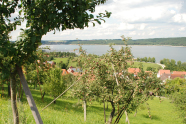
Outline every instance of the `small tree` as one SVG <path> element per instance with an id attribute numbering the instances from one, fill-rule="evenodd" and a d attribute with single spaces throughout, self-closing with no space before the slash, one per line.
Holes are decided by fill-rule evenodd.
<path id="1" fill-rule="evenodd" d="M 67 88 L 67 83 L 65 79 L 62 75 L 62 73 L 61 69 L 55 68 L 54 68 L 49 71 L 49 75 L 48 75 L 45 83 L 44 84 L 44 90 L 46 93 L 51 95 L 55 98 L 57 96 Z"/>
<path id="2" fill-rule="evenodd" d="M 165 92 L 175 105 L 177 110 L 179 111 L 181 119 L 182 117 L 183 119 L 183 123 L 186 123 L 186 97 L 185 99 L 186 93 L 186 80 L 184 79 L 176 78 L 172 80 L 167 80 L 165 86 Z"/>
<path id="3" fill-rule="evenodd" d="M 108 123 L 112 123 L 113 117 L 117 115 L 115 123 L 118 123 L 121 117 L 125 111 L 129 112 L 134 110 L 143 102 L 148 100 L 150 91 L 154 93 L 160 91 L 161 86 L 160 81 L 155 75 L 149 73 L 145 73 L 142 68 L 140 73 L 136 77 L 132 74 L 128 73 L 127 68 L 128 68 L 127 61 L 131 60 L 132 58 L 130 47 L 126 46 L 121 48 L 121 50 L 117 51 L 111 45 L 108 53 L 101 57 L 95 59 L 90 55 L 87 56 L 85 51 L 80 48 L 81 55 L 78 60 L 79 65 L 83 68 L 83 72 L 84 80 L 82 80 L 82 84 L 79 84 L 73 93 L 81 98 L 84 96 L 90 101 L 94 100 L 99 101 L 105 102 L 106 101 L 110 102 L 111 106 L 112 106 L 112 110 L 109 117 Z M 116 113 L 116 107 L 120 107 Z M 123 40 L 126 41 L 126 40 L 123 36 Z"/>
<path id="4" fill-rule="evenodd" d="M 155 63 L 156 61 L 154 57 L 152 57 L 151 62 Z"/>
<path id="5" fill-rule="evenodd" d="M 151 62 L 152 61 L 150 56 L 149 58 L 148 56 L 148 60 L 146 61 Z"/>

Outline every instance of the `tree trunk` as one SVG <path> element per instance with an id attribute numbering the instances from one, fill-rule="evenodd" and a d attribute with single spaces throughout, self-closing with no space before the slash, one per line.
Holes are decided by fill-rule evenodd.
<path id="1" fill-rule="evenodd" d="M 36 123 L 37 124 L 43 124 L 42 120 L 39 113 L 33 98 L 27 83 L 22 71 L 22 68 L 18 66 L 16 68 L 20 78 L 23 88 L 24 91 L 27 98 L 27 100 L 29 104 L 31 110 Z"/>
<path id="2" fill-rule="evenodd" d="M 112 124 L 112 120 L 114 116 L 115 112 L 115 109 L 114 104 L 111 100 L 112 110 L 112 111 L 109 118 L 108 123 L 108 124 Z"/>
<path id="3" fill-rule="evenodd" d="M 17 106 L 16 99 L 16 87 L 15 74 L 11 74 L 10 82 L 11 88 L 11 103 L 13 115 L 14 124 L 19 124 L 19 119 Z"/>
<path id="4" fill-rule="evenodd" d="M 45 91 L 42 96 L 42 101 L 44 99 L 45 93 Z"/>
<path id="5" fill-rule="evenodd" d="M 84 102 L 83 100 L 84 106 L 84 121 L 86 121 L 86 101 L 84 96 Z"/>
<path id="6" fill-rule="evenodd" d="M 2 97 L 4 97 L 4 85 L 2 81 Z"/>
<path id="7" fill-rule="evenodd" d="M 107 102 L 107 111 L 108 109 L 108 100 Z"/>
<path id="8" fill-rule="evenodd" d="M 125 109 L 126 121 L 127 122 L 129 123 L 127 124 L 130 124 L 127 111 Z"/>
<path id="9" fill-rule="evenodd" d="M 37 61 L 36 64 L 37 76 L 40 89 L 42 101 L 43 102 L 42 92 L 41 89 L 39 76 L 39 71 L 37 67 Z"/>
<path id="10" fill-rule="evenodd" d="M 55 101 L 52 103 L 56 104 L 55 95 L 54 97 L 54 99 Z"/>
<path id="11" fill-rule="evenodd" d="M 135 118 L 137 113 L 137 108 L 134 115 Z"/>
<path id="12" fill-rule="evenodd" d="M 21 81 L 20 83 L 19 94 L 19 100 L 21 97 L 21 88 L 22 90 L 21 85 Z"/>
<path id="13" fill-rule="evenodd" d="M 105 106 L 105 100 L 103 100 L 104 104 L 104 120 L 106 124 L 106 119 Z"/>
<path id="14" fill-rule="evenodd" d="M 10 83 L 9 85 L 8 83 L 8 97 L 12 96 L 11 95 Z"/>
<path id="15" fill-rule="evenodd" d="M 23 91 L 24 93 L 23 88 L 21 92 L 21 96 L 20 100 L 24 99 L 23 98 Z"/>

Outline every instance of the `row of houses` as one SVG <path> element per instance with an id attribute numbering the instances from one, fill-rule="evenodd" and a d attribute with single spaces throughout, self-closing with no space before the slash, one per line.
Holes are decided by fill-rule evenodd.
<path id="1" fill-rule="evenodd" d="M 69 74 L 77 75 L 82 73 L 82 70 L 80 68 L 76 68 L 71 66 L 71 68 L 70 66 L 68 70 L 64 69 L 62 69 L 62 75 Z M 138 68 L 128 68 L 128 72 L 132 74 L 134 74 L 134 76 L 138 76 L 137 75 L 140 71 L 140 69 Z M 144 72 L 148 72 L 150 71 L 146 71 Z"/>
<path id="2" fill-rule="evenodd" d="M 170 70 L 166 70 L 160 69 L 157 74 L 157 77 L 161 79 L 164 83 L 167 79 L 172 79 L 177 78 L 177 77 L 186 79 L 186 72 L 182 71 L 176 71 L 170 72 Z M 64 69 L 62 69 L 62 75 L 69 74 L 74 74 L 72 75 L 76 76 L 82 73 L 82 72 L 81 68 L 76 68 L 71 66 L 68 70 Z M 134 74 L 134 76 L 138 76 L 137 75 L 140 71 L 140 69 L 138 68 L 128 68 L 128 72 Z M 48 63 L 49 64 L 52 66 L 53 66 L 56 64 L 52 61 L 47 61 L 42 64 L 44 64 Z M 148 72 L 152 73 L 149 71 L 145 71 L 146 73 L 150 73 Z M 40 60 L 37 60 L 38 63 L 40 63 Z"/>
<path id="3" fill-rule="evenodd" d="M 186 72 L 180 71 L 176 71 L 170 72 L 170 70 L 166 70 L 160 69 L 157 74 L 158 79 L 159 78 L 164 82 L 168 79 L 173 79 L 178 77 L 181 78 L 185 78 L 186 80 Z M 64 69 L 62 69 L 63 73 L 62 71 L 62 75 L 69 74 L 69 73 L 74 75 L 76 76 L 82 72 L 80 68 L 75 68 L 71 66 L 68 70 Z M 134 74 L 134 76 L 138 76 L 137 75 L 140 71 L 140 69 L 138 68 L 128 68 L 128 72 Z M 144 72 L 148 73 L 151 71 L 146 71 Z"/>
<path id="4" fill-rule="evenodd" d="M 176 71 L 170 72 L 170 70 L 162 70 L 162 69 L 158 71 L 157 76 L 158 77 L 164 82 L 168 79 L 172 79 L 177 78 L 177 77 L 186 79 L 186 72 L 182 71 Z"/>
<path id="5" fill-rule="evenodd" d="M 159 78 L 164 82 L 168 79 L 173 79 L 179 77 L 177 78 L 182 78 L 186 79 L 186 72 L 182 71 L 175 71 L 171 72 L 170 70 L 166 70 L 160 69 L 157 74 L 158 79 Z M 136 76 L 140 71 L 140 69 L 138 68 L 128 68 L 128 72 L 131 73 L 135 74 L 133 75 Z M 151 71 L 145 71 L 147 73 Z"/>

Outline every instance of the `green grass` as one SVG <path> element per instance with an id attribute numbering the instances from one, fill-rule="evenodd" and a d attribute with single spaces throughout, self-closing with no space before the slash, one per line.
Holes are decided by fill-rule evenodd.
<path id="1" fill-rule="evenodd" d="M 139 111 L 136 116 L 137 117 L 134 117 L 134 113 L 130 114 L 129 117 L 131 124 L 139 124 L 140 121 L 140 124 L 181 124 L 182 119 L 178 117 L 180 116 L 179 115 L 178 111 L 174 111 L 176 110 L 176 106 L 175 108 L 174 104 L 170 103 L 170 100 L 166 98 L 162 98 L 163 102 L 162 100 L 161 104 L 158 98 L 154 98 L 153 100 L 149 100 L 148 102 L 150 107 L 151 117 L 152 115 L 152 120 L 149 118 L 148 111 L 146 107 L 146 103 L 144 106 L 144 104 L 140 106 L 138 111 Z"/>
<path id="2" fill-rule="evenodd" d="M 54 60 L 51 60 L 57 63 L 60 63 L 58 62 L 63 61 L 63 63 L 66 63 L 68 59 L 69 58 L 54 58 Z M 76 67 L 76 62 L 72 62 L 71 59 L 68 66 L 70 67 L 71 66 Z"/>
<path id="3" fill-rule="evenodd" d="M 104 124 L 104 119 L 103 106 L 104 105 L 97 102 L 93 102 L 93 104 L 88 103 L 87 112 L 87 121 L 85 122 L 84 123 L 83 110 L 80 99 L 80 104 L 77 105 L 78 101 L 78 99 L 70 97 L 70 91 L 65 95 L 60 98 L 56 101 L 56 104 L 52 104 L 47 108 L 43 111 L 42 112 L 42 108 L 43 108 L 53 100 L 53 97 L 48 96 L 50 95 L 45 95 L 44 100 L 42 103 L 41 96 L 40 92 L 38 87 L 36 90 L 31 87 L 31 91 L 39 111 L 44 124 Z M 141 105 L 138 110 L 136 117 L 134 117 L 134 113 L 129 114 L 129 119 L 131 124 L 181 124 L 181 118 L 179 118 L 179 112 L 174 110 L 176 110 L 174 104 L 170 103 L 170 100 L 166 98 L 163 98 L 161 104 L 159 100 L 159 99 L 155 97 L 154 100 L 149 100 L 148 102 L 151 109 L 152 121 L 148 116 L 148 111 L 146 105 Z M 10 98 L 7 97 L 7 91 L 5 91 L 4 97 L 0 99 L 0 124 L 12 124 L 12 112 L 11 107 Z M 35 123 L 31 112 L 26 100 L 26 98 L 24 95 L 22 102 L 18 102 L 19 113 L 20 117 L 20 122 L 22 123 L 31 124 Z M 108 110 L 106 110 L 107 120 L 111 111 L 111 107 L 109 103 Z M 125 117 L 124 114 L 120 121 L 120 124 L 124 124 L 125 122 Z M 5 86 L 5 90 L 7 89 Z M 1 95 L 1 90 L 0 93 Z"/>
<path id="4" fill-rule="evenodd" d="M 155 63 L 150 63 L 142 62 L 138 62 L 134 61 L 134 64 L 131 66 L 134 67 L 139 68 L 140 63 L 142 63 L 144 71 L 146 71 L 147 67 L 157 68 L 156 69 L 157 72 L 158 70 L 158 68 L 163 68 L 161 66 Z M 54 58 L 54 60 L 53 61 L 57 63 L 60 63 L 58 62 L 63 61 L 65 64 L 67 62 L 68 58 Z M 69 64 L 69 68 L 71 66 L 76 67 L 76 62 L 74 62 L 70 61 Z M 127 63 L 130 64 L 130 62 Z"/>
<path id="5" fill-rule="evenodd" d="M 63 61 L 63 63 L 66 63 L 68 59 L 69 58 L 54 58 L 54 60 L 51 60 L 57 63 L 60 63 L 58 62 Z"/>
<path id="6" fill-rule="evenodd" d="M 143 67 L 143 70 L 146 71 L 147 67 L 149 67 L 156 68 L 156 72 L 158 68 L 163 68 L 161 66 L 155 63 L 150 63 L 142 62 L 138 62 L 134 61 L 134 64 L 131 66 L 138 68 L 139 68 L 140 63 L 142 63 Z M 128 64 L 130 64 L 129 62 Z"/>

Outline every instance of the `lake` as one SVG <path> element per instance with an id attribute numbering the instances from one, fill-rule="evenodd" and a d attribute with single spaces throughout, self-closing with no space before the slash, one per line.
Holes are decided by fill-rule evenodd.
<path id="1" fill-rule="evenodd" d="M 185 55 L 186 51 L 186 47 L 182 47 L 168 46 L 139 46 L 131 45 L 131 50 L 134 57 L 134 58 L 141 57 L 139 58 L 148 57 L 155 57 L 156 59 L 156 63 L 157 63 L 161 62 L 159 61 L 165 58 L 172 59 L 173 59 L 176 61 L 186 62 L 186 58 Z M 83 49 L 84 49 L 88 52 L 87 53 L 99 55 L 103 55 L 104 54 L 110 49 L 109 45 L 82 45 Z M 80 47 L 77 45 L 42 45 L 39 47 L 44 47 L 49 46 L 51 50 L 49 51 L 55 51 L 70 52 L 74 52 L 74 48 L 75 49 L 78 49 Z M 114 45 L 114 47 L 117 51 L 118 50 L 120 49 L 122 45 Z M 78 50 L 77 50 L 75 51 L 77 54 Z"/>

